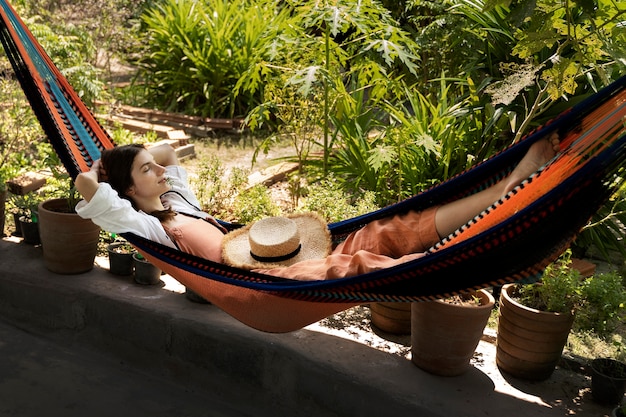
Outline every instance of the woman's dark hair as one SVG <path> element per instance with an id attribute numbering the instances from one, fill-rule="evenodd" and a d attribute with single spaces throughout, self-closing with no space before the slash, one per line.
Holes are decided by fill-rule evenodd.
<path id="1" fill-rule="evenodd" d="M 101 156 L 101 163 L 107 175 L 107 181 L 116 192 L 122 197 L 130 201 L 132 205 L 136 208 L 133 200 L 125 194 L 132 187 L 133 183 L 131 174 L 132 170 L 132 166 L 136 156 L 146 148 L 141 144 L 131 144 L 116 147 L 102 151 Z"/>
<path id="2" fill-rule="evenodd" d="M 130 144 L 116 147 L 102 151 L 101 156 L 101 163 L 106 173 L 107 177 L 106 182 L 123 198 L 128 200 L 136 210 L 137 208 L 133 199 L 126 195 L 126 192 L 133 186 L 133 182 L 131 174 L 132 170 L 132 166 L 136 156 L 142 151 L 146 149 L 144 145 L 140 144 Z M 169 219 L 176 214 L 170 209 L 148 213 L 163 221 Z"/>

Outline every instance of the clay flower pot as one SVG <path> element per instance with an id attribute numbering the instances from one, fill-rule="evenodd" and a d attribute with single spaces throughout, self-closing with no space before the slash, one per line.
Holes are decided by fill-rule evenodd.
<path id="1" fill-rule="evenodd" d="M 68 200 L 64 198 L 45 200 L 39 204 L 39 229 L 43 252 L 44 262 L 47 269 L 55 273 L 64 274 L 77 274 L 89 271 L 93 268 L 99 241 L 100 228 L 90 220 L 81 218 L 78 214 L 69 210 Z"/>
<path id="2" fill-rule="evenodd" d="M 400 335 L 407 335 L 411 333 L 411 302 L 376 302 L 370 304 L 371 321 L 374 326 L 383 331 L 391 334 Z"/>
<path id="3" fill-rule="evenodd" d="M 514 284 L 508 284 L 503 287 L 501 292 L 497 336 L 496 363 L 501 370 L 515 377 L 530 380 L 544 380 L 550 377 L 560 359 L 574 320 L 574 313 L 555 313 L 542 311 L 525 306 L 515 301 L 513 297 L 516 288 Z"/>
<path id="4" fill-rule="evenodd" d="M 471 294 L 479 302 L 474 302 L 459 304 L 452 303 L 442 300 L 412 303 L 411 326 L 411 342 L 412 362 L 422 369 L 430 373 L 443 376 L 455 376 L 463 374 L 470 369 L 470 361 L 481 338 L 495 302 L 493 297 L 487 290 L 480 290 Z"/>

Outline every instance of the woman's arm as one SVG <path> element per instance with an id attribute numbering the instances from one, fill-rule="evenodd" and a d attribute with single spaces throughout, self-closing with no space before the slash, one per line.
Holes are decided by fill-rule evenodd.
<path id="1" fill-rule="evenodd" d="M 177 156 L 175 151 L 173 147 L 168 144 L 159 144 L 161 145 L 152 146 L 147 149 L 154 158 L 156 163 L 162 166 L 170 166 L 179 164 Z"/>
<path id="2" fill-rule="evenodd" d="M 100 160 L 96 160 L 93 164 L 90 171 L 80 173 L 75 180 L 75 186 L 76 188 L 86 201 L 91 201 L 91 200 L 97 191 L 99 186 L 100 164 Z"/>

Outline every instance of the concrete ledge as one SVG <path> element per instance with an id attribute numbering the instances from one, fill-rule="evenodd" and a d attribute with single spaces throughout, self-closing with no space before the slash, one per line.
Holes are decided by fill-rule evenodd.
<path id="1" fill-rule="evenodd" d="M 0 316 L 17 326 L 65 342 L 78 343 L 110 352 L 150 372 L 156 372 L 192 389 L 250 404 L 258 404 L 258 409 L 275 415 L 306 416 L 371 416 L 392 415 L 445 416 L 512 415 L 561 416 L 564 411 L 542 401 L 538 396 L 501 389 L 499 381 L 475 368 L 461 377 L 445 378 L 426 374 L 407 360 L 345 339 L 305 329 L 287 334 L 268 334 L 246 327 L 212 305 L 191 303 L 183 295 L 157 287 L 144 287 L 133 283 L 131 277 L 118 277 L 96 266 L 90 273 L 69 276 L 50 273 L 45 269 L 40 248 L 4 240 L 0 244 Z"/>
<path id="2" fill-rule="evenodd" d="M 280 335 L 262 333 L 244 326 L 213 306 L 193 303 L 180 294 L 158 288 L 135 285 L 130 278 L 117 277 L 97 267 L 89 273 L 77 275 L 59 275 L 48 272 L 44 266 L 40 248 L 3 241 L 0 245 L 0 314 L 15 325 L 53 337 L 69 339 L 114 352 L 123 357 L 177 378 L 182 382 L 197 381 L 205 389 L 212 387 L 223 393 L 225 386 L 244 393 L 247 401 L 255 400 L 262 404 L 290 411 L 290 415 L 383 415 L 391 411 L 403 414 L 420 410 L 420 415 L 435 416 L 408 398 L 390 398 L 387 389 L 381 389 L 377 380 L 390 382 L 390 373 L 403 367 L 410 372 L 419 372 L 403 360 L 342 339 L 306 330 Z"/>

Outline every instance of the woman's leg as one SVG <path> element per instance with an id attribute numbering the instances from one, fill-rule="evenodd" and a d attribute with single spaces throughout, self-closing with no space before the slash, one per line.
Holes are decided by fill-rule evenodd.
<path id="1" fill-rule="evenodd" d="M 440 207 L 435 217 L 435 225 L 439 235 L 443 238 L 452 233 L 505 195 L 524 180 L 534 173 L 557 154 L 559 147 L 559 137 L 555 134 L 547 140 L 541 140 L 533 144 L 527 153 L 509 176 L 490 188 Z"/>
<path id="2" fill-rule="evenodd" d="M 269 270 L 256 270 L 258 272 L 300 280 L 310 280 L 333 279 L 357 275 L 401 264 L 421 257 L 427 248 L 456 230 L 480 213 L 537 170 L 552 158 L 558 150 L 558 138 L 554 135 L 550 140 L 538 142 L 532 145 L 528 152 L 509 177 L 490 188 L 470 196 L 439 207 L 435 207 L 419 212 L 411 212 L 371 222 L 359 230 L 353 233 L 325 259 L 313 259 L 297 263 L 288 267 L 282 267 Z"/>
<path id="3" fill-rule="evenodd" d="M 410 253 L 424 252 L 441 240 L 435 225 L 435 218 L 439 207 L 433 207 L 422 211 L 411 211 L 380 219 L 369 223 L 360 229 L 348 235 L 346 239 L 333 250 L 333 254 L 346 254 L 351 255 L 360 251 L 364 251 L 393 258 L 397 258 Z"/>
<path id="4" fill-rule="evenodd" d="M 372 222 L 351 234 L 332 253 L 353 254 L 359 251 L 364 251 L 396 258 L 410 253 L 423 252 L 444 237 L 448 236 L 502 197 L 513 188 L 535 172 L 552 158 L 558 150 L 559 142 L 557 135 L 553 135 L 549 140 L 542 140 L 532 145 L 528 152 L 509 176 L 500 182 L 485 190 L 442 206 L 429 209 L 422 212 L 411 212 Z"/>

